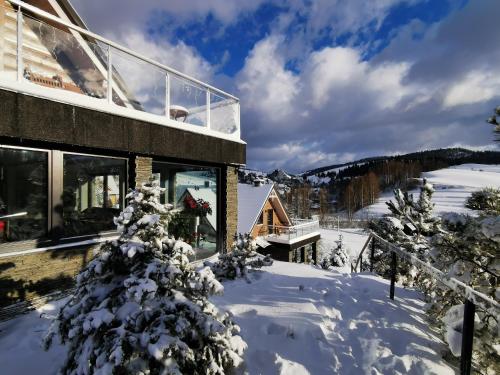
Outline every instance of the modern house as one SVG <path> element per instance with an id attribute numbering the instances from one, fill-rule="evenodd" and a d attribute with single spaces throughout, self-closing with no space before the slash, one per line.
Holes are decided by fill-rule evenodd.
<path id="1" fill-rule="evenodd" d="M 318 220 L 303 220 L 290 218 L 277 192 L 274 184 L 263 184 L 258 181 L 253 184 L 238 183 L 238 233 L 249 233 L 256 238 L 263 254 L 270 254 L 273 259 L 290 262 L 301 263 L 317 263 L 318 251 L 318 243 L 320 239 L 319 224 Z"/>
<path id="2" fill-rule="evenodd" d="M 44 294 L 67 282 L 90 259 L 93 246 L 116 235 L 113 217 L 124 207 L 126 190 L 154 178 L 166 189 L 162 201 L 173 204 L 180 221 L 184 212 L 179 200 L 185 194 L 207 194 L 210 198 L 211 214 L 206 223 L 207 235 L 203 250 L 205 255 L 226 249 L 237 229 L 237 168 L 245 163 L 246 144 L 240 138 L 239 100 L 230 94 L 161 64 L 89 31 L 67 0 L 0 0 L 0 306 Z"/>

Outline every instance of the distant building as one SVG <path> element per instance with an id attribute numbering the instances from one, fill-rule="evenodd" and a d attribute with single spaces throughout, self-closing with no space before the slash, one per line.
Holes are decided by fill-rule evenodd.
<path id="1" fill-rule="evenodd" d="M 276 191 L 274 184 L 245 184 L 239 183 L 238 188 L 238 233 L 250 233 L 255 238 L 259 239 L 258 243 L 263 254 L 270 254 L 273 259 L 290 262 L 302 263 L 317 262 L 318 252 L 318 242 L 320 238 L 319 227 L 319 222 L 312 220 L 294 220 L 290 218 Z"/>

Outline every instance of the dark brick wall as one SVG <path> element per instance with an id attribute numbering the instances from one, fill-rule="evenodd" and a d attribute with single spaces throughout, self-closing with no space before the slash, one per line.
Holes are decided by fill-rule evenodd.
<path id="1" fill-rule="evenodd" d="M 55 143 L 60 143 L 92 148 L 96 148 L 163 157 L 222 164 L 244 164 L 246 160 L 246 148 L 244 144 L 182 130 L 105 113 L 4 90 L 0 89 L 0 135 L 10 137 Z"/>

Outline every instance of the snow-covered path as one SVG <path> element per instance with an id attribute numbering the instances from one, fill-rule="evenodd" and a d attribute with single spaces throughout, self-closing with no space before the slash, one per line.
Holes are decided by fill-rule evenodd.
<path id="1" fill-rule="evenodd" d="M 213 299 L 220 307 L 228 309 L 234 313 L 236 322 L 241 326 L 241 334 L 249 346 L 245 358 L 249 374 L 315 374 L 454 374 L 453 370 L 441 359 L 439 353 L 444 345 L 424 320 L 423 305 L 419 292 L 397 288 L 395 302 L 388 299 L 388 282 L 376 276 L 368 274 L 349 274 L 332 271 L 325 271 L 312 266 L 278 262 L 271 266 L 251 274 L 252 282 L 248 283 L 243 280 L 225 282 L 225 295 Z M 41 349 L 40 342 L 49 323 L 49 316 L 54 314 L 55 304 L 51 303 L 37 311 L 0 324 L 0 373 L 5 375 L 44 374 L 55 374 L 65 357 L 65 349 L 59 344 L 46 353 Z"/>
<path id="2" fill-rule="evenodd" d="M 225 283 L 225 295 L 214 299 L 217 303 L 233 312 L 242 329 L 242 336 L 250 346 L 245 356 L 249 374 L 454 374 L 453 370 L 440 358 L 439 351 L 445 347 L 436 334 L 430 330 L 424 318 L 423 305 L 419 292 L 397 288 L 395 302 L 388 299 L 389 286 L 387 281 L 370 274 L 348 274 L 323 270 L 304 265 L 276 262 L 273 266 L 252 275 L 254 279 L 251 284 L 239 281 Z"/>

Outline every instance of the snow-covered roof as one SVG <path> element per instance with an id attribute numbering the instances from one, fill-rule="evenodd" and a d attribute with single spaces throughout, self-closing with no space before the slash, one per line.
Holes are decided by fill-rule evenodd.
<path id="1" fill-rule="evenodd" d="M 238 184 L 238 227 L 237 229 L 238 233 L 247 233 L 251 231 L 271 192 L 274 186 L 273 184 L 265 184 L 258 186 L 247 184 Z"/>
<path id="2" fill-rule="evenodd" d="M 196 200 L 201 199 L 209 203 L 212 210 L 212 214 L 207 214 L 206 218 L 211 226 L 216 229 L 217 208 L 216 199 L 216 193 L 210 188 L 201 188 L 197 189 L 193 188 L 187 188 L 186 191 L 190 194 L 192 198 Z"/>

